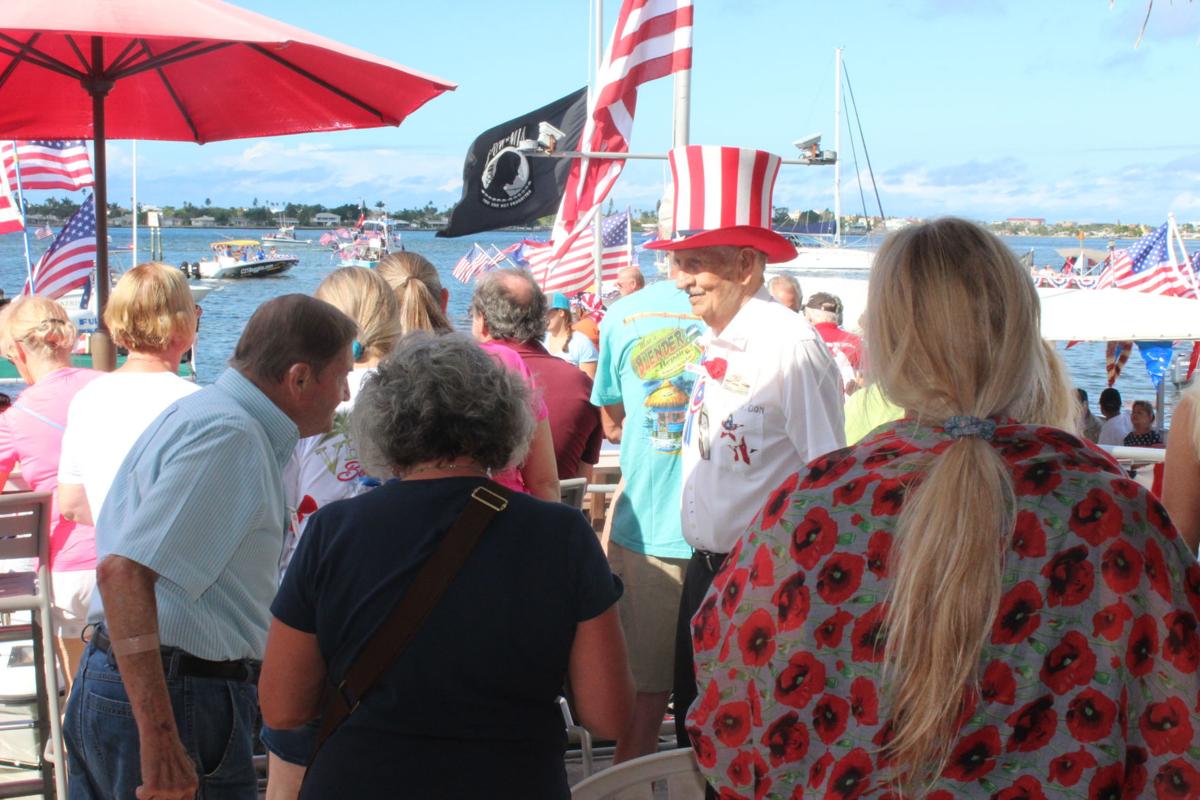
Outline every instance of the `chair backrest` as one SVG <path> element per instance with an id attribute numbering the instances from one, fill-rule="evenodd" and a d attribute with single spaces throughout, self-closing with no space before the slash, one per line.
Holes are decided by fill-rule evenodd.
<path id="1" fill-rule="evenodd" d="M 25 559 L 37 558 L 44 562 L 48 555 L 50 494 L 43 492 L 22 492 L 13 494 L 0 495 L 0 560 Z"/>
<path id="2" fill-rule="evenodd" d="M 587 487 L 587 479 L 582 477 L 560 480 L 560 497 L 562 502 L 575 508 L 582 509 Z"/>
<path id="3" fill-rule="evenodd" d="M 635 759 L 597 773 L 575 785 L 571 793 L 572 800 L 608 800 L 624 790 L 637 787 L 647 787 L 658 781 L 667 781 L 668 789 L 667 797 L 671 800 L 702 800 L 705 795 L 705 781 L 690 747 L 662 752 Z"/>

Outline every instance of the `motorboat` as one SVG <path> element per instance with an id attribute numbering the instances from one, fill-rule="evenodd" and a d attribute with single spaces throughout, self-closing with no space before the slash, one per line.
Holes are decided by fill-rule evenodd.
<path id="1" fill-rule="evenodd" d="M 352 241 L 340 244 L 337 249 L 338 267 L 355 266 L 369 268 L 374 268 L 382 258 L 390 252 L 393 247 L 389 221 L 384 218 L 364 221 Z"/>
<path id="2" fill-rule="evenodd" d="M 295 266 L 299 260 L 297 256 L 278 253 L 274 248 L 264 249 L 263 244 L 256 240 L 229 240 L 210 244 L 214 257 L 199 261 L 198 267 L 200 278 L 217 279 L 236 279 L 254 277 L 261 277 L 282 273 Z"/>
<path id="3" fill-rule="evenodd" d="M 262 237 L 262 242 L 267 245 L 279 247 L 307 247 L 313 244 L 313 241 L 308 239 L 300 239 L 296 237 L 294 226 L 280 226 L 277 231 L 273 234 Z"/>

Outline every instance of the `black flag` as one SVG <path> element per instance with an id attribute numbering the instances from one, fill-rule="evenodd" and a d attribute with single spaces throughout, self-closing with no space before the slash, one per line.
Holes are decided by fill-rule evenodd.
<path id="1" fill-rule="evenodd" d="M 518 144 L 523 140 L 538 140 L 539 122 L 547 122 L 566 135 L 554 143 L 557 150 L 574 149 L 580 141 L 586 116 L 586 89 L 581 89 L 548 105 L 492 128 L 480 135 L 471 145 L 464 164 L 462 197 L 452 210 L 447 227 L 436 234 L 440 237 L 453 237 L 510 226 L 530 224 L 540 217 L 557 212 L 572 159 L 529 156 L 519 151 Z"/>

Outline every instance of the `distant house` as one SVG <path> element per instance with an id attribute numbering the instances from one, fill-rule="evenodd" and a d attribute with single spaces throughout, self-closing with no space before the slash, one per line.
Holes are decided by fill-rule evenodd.
<path id="1" fill-rule="evenodd" d="M 160 217 L 160 223 L 161 227 L 180 227 L 184 224 L 182 219 L 174 216 L 168 216 L 164 215 Z"/>
<path id="2" fill-rule="evenodd" d="M 313 224 L 325 227 L 333 227 L 340 226 L 341 222 L 341 216 L 330 212 L 320 212 L 313 215 L 312 220 Z"/>
<path id="3" fill-rule="evenodd" d="M 1017 217 L 1015 218 L 1007 218 L 1006 223 L 1014 225 L 1023 225 L 1040 226 L 1045 225 L 1045 218 L 1025 218 Z"/>
<path id="4" fill-rule="evenodd" d="M 280 225 L 285 226 L 295 226 L 299 224 L 299 220 L 297 218 L 282 216 L 278 218 L 278 220 Z"/>
<path id="5" fill-rule="evenodd" d="M 125 214 L 123 215 L 109 218 L 109 224 L 118 227 L 131 227 L 133 220 L 132 214 Z"/>
<path id="6" fill-rule="evenodd" d="M 203 215 L 201 216 L 193 217 L 191 220 L 191 227 L 211 227 L 215 224 L 216 220 L 213 216 Z"/>
<path id="7" fill-rule="evenodd" d="M 242 216 L 237 216 L 230 219 L 229 223 L 232 227 L 243 228 L 253 227 L 255 223 L 246 217 Z"/>

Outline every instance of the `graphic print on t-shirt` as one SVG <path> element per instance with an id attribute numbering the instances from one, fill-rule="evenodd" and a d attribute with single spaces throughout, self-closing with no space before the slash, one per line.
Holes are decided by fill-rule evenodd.
<path id="1" fill-rule="evenodd" d="M 696 342 L 702 331 L 700 325 L 691 325 L 686 328 L 664 328 L 647 333 L 632 346 L 630 362 L 636 374 L 645 384 L 647 393 L 643 403 L 644 413 L 641 421 L 654 452 L 672 455 L 680 453 L 688 401 L 695 378 L 685 367 L 699 359 L 702 350 Z"/>

